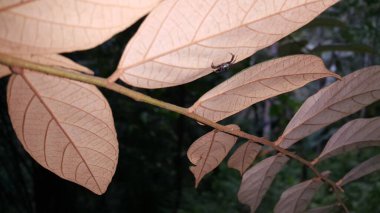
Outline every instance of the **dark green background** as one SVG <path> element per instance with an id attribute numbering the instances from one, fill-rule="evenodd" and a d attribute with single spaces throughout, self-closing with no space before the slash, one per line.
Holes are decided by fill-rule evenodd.
<path id="1" fill-rule="evenodd" d="M 151 106 L 135 102 L 128 98 L 102 89 L 112 108 L 119 140 L 120 156 L 117 170 L 107 192 L 102 196 L 98 196 L 75 184 L 61 179 L 37 164 L 22 148 L 16 137 L 9 120 L 5 95 L 8 78 L 2 78 L 0 84 L 0 213 L 63 212 L 208 212 L 249 212 L 248 208 L 238 202 L 236 194 L 240 183 L 239 172 L 227 168 L 225 162 L 211 174 L 203 179 L 198 189 L 194 189 L 194 178 L 188 169 L 189 165 L 185 152 L 191 143 L 210 129 L 182 116 Z M 337 4 L 306 26 L 277 43 L 257 53 L 250 58 L 234 65 L 229 72 L 209 75 L 192 83 L 171 88 L 152 90 L 135 89 L 156 98 L 188 108 L 206 91 L 241 70 L 254 64 L 281 56 L 306 53 L 321 56 L 327 67 L 343 76 L 358 69 L 380 63 L 379 55 L 380 1 L 345 0 Z M 288 122 L 305 99 L 323 87 L 331 83 L 333 79 L 327 78 L 312 83 L 301 89 L 257 104 L 222 122 L 223 124 L 236 123 L 244 130 L 257 135 L 269 137 L 273 140 L 280 135 Z M 101 45 L 91 50 L 66 54 L 64 55 L 94 70 L 98 76 L 108 77 L 116 67 L 125 45 L 141 23 L 140 21 L 130 28 Z M 351 212 L 380 212 L 380 173 L 378 172 L 346 186 L 345 199 Z M 380 104 L 376 103 L 316 133 L 294 146 L 293 151 L 310 160 L 318 154 L 332 133 L 344 123 L 355 118 L 380 116 Z M 257 212 L 271 212 L 282 191 L 291 186 L 312 176 L 311 171 L 294 161 L 290 161 L 278 176 L 263 201 Z M 367 148 L 360 151 L 355 151 L 327 160 L 318 166 L 321 171 L 327 169 L 332 170 L 332 179 L 338 179 L 357 164 L 380 152 L 379 148 Z M 323 186 L 310 206 L 315 207 L 334 202 L 334 196 Z"/>

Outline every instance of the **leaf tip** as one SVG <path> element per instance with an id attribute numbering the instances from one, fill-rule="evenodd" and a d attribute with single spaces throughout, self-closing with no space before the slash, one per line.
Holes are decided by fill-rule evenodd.
<path id="1" fill-rule="evenodd" d="M 340 80 L 344 79 L 339 75 L 335 73 L 332 72 L 332 77 L 334 77 L 339 80 Z"/>

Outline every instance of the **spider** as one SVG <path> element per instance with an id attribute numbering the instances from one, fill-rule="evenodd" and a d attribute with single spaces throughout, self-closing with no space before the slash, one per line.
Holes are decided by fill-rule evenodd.
<path id="1" fill-rule="evenodd" d="M 219 73 L 219 72 L 223 72 L 228 70 L 231 64 L 233 64 L 236 60 L 236 58 L 234 54 L 230 53 L 231 55 L 232 56 L 230 61 L 226 62 L 223 63 L 218 65 L 214 65 L 212 62 L 211 67 L 213 70 L 214 68 L 214 72 Z"/>

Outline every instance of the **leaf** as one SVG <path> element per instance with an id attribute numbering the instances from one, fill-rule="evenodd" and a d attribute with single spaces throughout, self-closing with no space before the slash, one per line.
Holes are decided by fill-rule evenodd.
<path id="1" fill-rule="evenodd" d="M 372 146 L 380 146 L 380 117 L 376 117 L 371 119 L 357 119 L 349 122 L 342 127 L 330 138 L 320 156 L 314 160 L 314 163 L 321 161 L 322 159 L 326 159 L 344 152 L 347 152 L 352 150 L 356 150 L 360 148 Z"/>
<path id="2" fill-rule="evenodd" d="M 261 145 L 257 144 L 252 141 L 247 141 L 247 142 L 239 146 L 229 159 L 228 162 L 228 167 L 233 168 L 239 171 L 242 176 L 245 171 L 246 171 L 253 162 L 260 151 L 261 149 Z"/>
<path id="3" fill-rule="evenodd" d="M 241 72 L 230 78 L 205 94 L 191 107 L 189 108 L 189 112 L 193 112 L 199 115 L 216 122 L 234 114 L 258 102 L 278 95 L 287 92 L 297 89 L 314 80 L 325 77 L 332 76 L 339 78 L 339 76 L 327 70 L 326 69 L 321 59 L 317 57 L 309 55 L 295 55 L 272 60 L 256 65 Z"/>
<path id="4" fill-rule="evenodd" d="M 14 55 L 14 57 L 37 63 L 55 67 L 66 70 L 71 72 L 73 71 L 82 72 L 84 73 L 93 75 L 93 71 L 65 57 L 57 54 L 47 54 L 43 55 Z M 4 71 L 11 72 L 7 66 L 1 65 L 0 66 L 0 73 L 2 69 L 6 70 Z"/>
<path id="5" fill-rule="evenodd" d="M 334 204 L 326 206 L 325 206 L 311 209 L 305 212 L 308 213 L 328 213 L 332 212 L 333 209 L 335 209 L 336 205 Z"/>
<path id="6" fill-rule="evenodd" d="M 317 191 L 323 183 L 321 179 L 318 177 L 303 182 L 293 186 L 284 191 L 281 196 L 280 199 L 276 205 L 274 211 L 276 213 L 299 213 L 304 212 Z M 326 172 L 324 176 L 328 175 Z"/>
<path id="7" fill-rule="evenodd" d="M 200 181 L 206 174 L 210 172 L 217 167 L 226 156 L 235 143 L 236 143 L 237 137 L 215 130 L 213 130 L 196 140 L 189 148 L 187 152 L 187 155 L 191 163 L 195 165 L 190 167 L 190 171 L 194 174 L 196 182 L 194 187 L 197 187 Z M 227 125 L 232 129 L 239 129 L 238 125 Z"/>
<path id="8" fill-rule="evenodd" d="M 287 148 L 298 141 L 318 130 L 338 120 L 355 112 L 380 99 L 380 66 L 373 66 L 359 70 L 344 77 L 342 81 L 336 82 L 318 92 L 306 100 L 292 119 L 287 126 L 283 134 L 275 144 L 283 148 Z"/>
<path id="9" fill-rule="evenodd" d="M 244 173 L 241 184 L 238 194 L 238 198 L 241 203 L 245 204 L 250 206 L 251 212 L 255 212 L 266 192 L 269 188 L 276 175 L 282 168 L 287 162 L 289 158 L 281 154 L 277 154 L 277 155 L 267 158 L 254 166 Z"/>
<path id="10" fill-rule="evenodd" d="M 149 15 L 126 47 L 116 72 L 110 77 L 109 81 L 115 81 L 119 78 L 128 84 L 138 87 L 149 88 L 157 88 L 168 87 L 187 83 L 206 75 L 212 72 L 211 64 L 217 65 L 230 60 L 232 53 L 237 56 L 237 62 L 250 56 L 259 50 L 267 47 L 308 23 L 326 9 L 339 0 L 327 0 L 295 1 L 289 0 L 275 1 L 259 0 L 255 1 L 249 0 L 240 1 L 236 0 L 223 1 L 211 0 L 167 0 L 162 3 Z"/>
<path id="11" fill-rule="evenodd" d="M 64 179 L 74 182 L 87 188 L 97 194 L 104 193 L 114 174 L 116 168 L 118 156 L 118 144 L 111 110 L 106 100 L 95 86 L 25 70 L 19 75 L 13 75 L 8 84 L 8 106 L 10 117 L 18 138 L 28 153 L 41 165 Z"/>
<path id="12" fill-rule="evenodd" d="M 6 0 L 0 6 L 0 51 L 7 53 L 52 53 L 67 52 L 91 48 L 96 46 L 112 37 L 115 34 L 125 29 L 151 10 L 160 0 L 147 0 L 143 1 L 133 0 L 129 1 L 111 0 L 106 1 L 92 0 L 67 0 L 63 1 L 59 0 L 22 1 Z"/>
<path id="13" fill-rule="evenodd" d="M 349 172 L 340 180 L 337 183 L 337 185 L 342 186 L 348 183 L 358 179 L 364 176 L 374 172 L 380 170 L 380 155 L 377 155 L 365 161 L 354 168 Z"/>

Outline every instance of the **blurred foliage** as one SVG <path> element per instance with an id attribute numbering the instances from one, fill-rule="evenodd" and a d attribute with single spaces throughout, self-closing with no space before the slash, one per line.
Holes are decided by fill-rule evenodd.
<path id="1" fill-rule="evenodd" d="M 102 196 L 98 196 L 75 184 L 62 180 L 40 166 L 31 159 L 18 142 L 9 120 L 6 103 L 6 85 L 8 78 L 2 78 L 0 82 L 0 140 L 0 212 L 10 213 L 55 212 L 165 212 L 208 212 L 249 212 L 249 208 L 240 204 L 236 196 L 241 178 L 237 171 L 227 168 L 225 163 L 204 178 L 197 189 L 194 188 L 194 179 L 188 169 L 190 165 L 186 157 L 186 151 L 191 143 L 210 129 L 182 116 L 154 107 L 136 102 L 117 94 L 102 90 L 112 107 L 120 145 L 120 156 L 117 170 L 106 194 Z M 172 88 L 153 90 L 135 89 L 156 98 L 185 107 L 191 106 L 202 94 L 239 71 L 254 64 L 274 58 L 291 54 L 314 54 L 322 57 L 327 67 L 343 76 L 358 69 L 375 64 L 379 64 L 380 2 L 376 0 L 346 0 L 339 3 L 306 26 L 268 48 L 233 66 L 230 72 L 209 75 L 192 83 Z M 303 88 L 259 103 L 222 122 L 223 124 L 236 123 L 245 131 L 274 140 L 280 135 L 288 122 L 305 99 L 335 80 L 328 78 L 310 84 Z M 91 50 L 66 54 L 64 55 L 94 70 L 98 76 L 108 77 L 116 67 L 125 45 L 141 24 L 141 20 L 130 28 L 120 33 L 105 43 Z M 344 198 L 352 212 L 380 212 L 378 205 L 380 198 L 380 172 L 365 177 L 346 186 Z M 355 118 L 379 116 L 380 104 L 377 103 L 314 134 L 295 145 L 292 150 L 309 160 L 317 156 L 331 135 L 344 123 Z M 283 191 L 293 185 L 312 177 L 311 171 L 294 161 L 290 161 L 277 177 L 264 199 L 257 212 L 271 212 Z M 367 148 L 360 151 L 354 151 L 321 162 L 318 169 L 332 171 L 331 178 L 337 180 L 357 164 L 379 153 L 379 149 Z M 326 187 L 322 187 L 310 207 L 316 207 L 334 203 L 335 197 Z"/>

